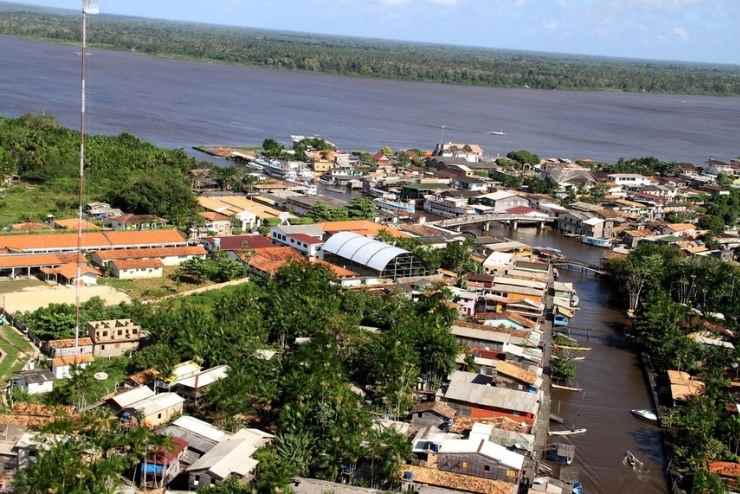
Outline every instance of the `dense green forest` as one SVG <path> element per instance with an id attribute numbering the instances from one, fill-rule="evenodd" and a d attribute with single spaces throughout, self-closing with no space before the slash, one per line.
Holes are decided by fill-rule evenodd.
<path id="1" fill-rule="evenodd" d="M 731 348 L 703 345 L 690 338 L 689 334 L 706 329 L 706 323 L 697 315 L 722 313 L 724 318 L 710 323 L 710 327 L 725 327 L 736 335 L 740 313 L 740 268 L 712 257 L 684 257 L 676 247 L 642 243 L 628 257 L 611 259 L 608 266 L 615 281 L 613 285 L 636 315 L 629 334 L 658 375 L 659 389 L 664 390 L 668 385 L 662 381 L 667 370 L 678 369 L 689 373 L 706 384 L 704 392 L 669 410 L 661 420 L 671 455 L 668 470 L 680 486 L 693 493 L 726 492 L 717 476 L 708 472 L 708 463 L 716 460 L 737 461 L 740 457 L 740 416 L 727 413 L 729 405 L 734 404 L 730 381 L 737 377 L 736 365 L 740 356 L 740 345 Z"/>
<path id="2" fill-rule="evenodd" d="M 92 21 L 90 40 L 93 45 L 151 54 L 186 57 L 277 68 L 379 78 L 502 87 L 526 87 L 540 89 L 614 90 L 618 91 L 726 95 L 740 95 L 740 67 L 610 59 L 584 56 L 552 55 L 498 50 L 409 43 L 223 27 L 109 16 L 101 16 Z M 75 16 L 10 4 L 0 4 L 0 34 L 6 34 L 71 42 L 80 39 L 79 19 Z"/>
<path id="3" fill-rule="evenodd" d="M 86 200 L 106 200 L 127 212 L 160 215 L 176 225 L 185 226 L 194 220 L 197 204 L 192 192 L 188 172 L 197 162 L 181 150 L 166 150 L 142 141 L 130 134 L 124 133 L 117 136 L 91 136 L 88 140 L 86 163 Z M 0 118 L 0 174 L 7 176 L 17 175 L 22 180 L 21 184 L 5 189 L 0 196 L 0 226 L 19 221 L 43 219 L 49 213 L 58 217 L 70 214 L 77 206 L 79 167 L 79 133 L 62 127 L 53 117 L 44 115 L 26 115 L 15 119 Z"/>

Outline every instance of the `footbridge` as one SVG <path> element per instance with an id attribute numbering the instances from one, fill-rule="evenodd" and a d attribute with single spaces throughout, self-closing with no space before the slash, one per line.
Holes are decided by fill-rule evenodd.
<path id="1" fill-rule="evenodd" d="M 570 259 L 564 259 L 562 260 L 557 260 L 552 262 L 552 265 L 557 268 L 563 269 L 569 271 L 573 271 L 585 273 L 590 273 L 601 276 L 605 276 L 608 274 L 606 270 L 599 266 L 576 260 Z"/>
<path id="2" fill-rule="evenodd" d="M 554 216 L 544 215 L 521 215 L 506 213 L 493 213 L 489 214 L 468 215 L 432 222 L 429 223 L 444 228 L 459 228 L 466 225 L 483 224 L 484 231 L 489 229 L 491 223 L 503 223 L 511 225 L 515 230 L 521 225 L 533 225 L 541 228 L 546 224 L 552 224 L 555 220 Z"/>

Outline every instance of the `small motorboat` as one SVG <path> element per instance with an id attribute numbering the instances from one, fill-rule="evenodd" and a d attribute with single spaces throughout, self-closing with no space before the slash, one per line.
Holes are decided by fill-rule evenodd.
<path id="1" fill-rule="evenodd" d="M 634 409 L 630 412 L 637 417 L 650 422 L 657 423 L 658 419 L 657 415 L 654 411 L 645 409 Z"/>
<path id="2" fill-rule="evenodd" d="M 582 243 L 593 246 L 597 247 L 606 248 L 611 248 L 612 244 L 611 240 L 607 239 L 588 236 L 584 236 L 582 239 Z"/>
<path id="3" fill-rule="evenodd" d="M 554 316 L 553 321 L 553 325 L 556 327 L 567 327 L 569 324 L 569 318 L 565 317 L 564 315 L 558 314 Z"/>
<path id="4" fill-rule="evenodd" d="M 496 131 L 492 131 L 488 132 L 489 135 L 498 136 L 505 136 L 506 134 L 503 130 L 500 130 Z"/>
<path id="5" fill-rule="evenodd" d="M 580 428 L 576 429 L 567 430 L 559 431 L 548 431 L 548 435 L 553 436 L 565 436 L 582 434 L 587 432 L 587 428 Z"/>

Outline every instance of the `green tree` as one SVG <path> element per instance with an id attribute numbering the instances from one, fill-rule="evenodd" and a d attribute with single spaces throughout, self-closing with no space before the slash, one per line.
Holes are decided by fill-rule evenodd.
<path id="1" fill-rule="evenodd" d="M 513 151 L 507 154 L 507 158 L 522 164 L 538 165 L 541 160 L 539 156 L 526 150 L 519 150 L 517 151 Z"/>

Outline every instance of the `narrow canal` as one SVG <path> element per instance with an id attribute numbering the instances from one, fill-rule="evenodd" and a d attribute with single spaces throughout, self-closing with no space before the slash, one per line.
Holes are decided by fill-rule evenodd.
<path id="1" fill-rule="evenodd" d="M 581 301 L 581 309 L 570 323 L 573 328 L 589 329 L 590 337 L 579 339 L 583 345 L 593 349 L 588 352 L 581 352 L 587 359 L 577 362 L 577 384 L 585 390 L 581 392 L 552 391 L 552 412 L 563 417 L 568 424 L 588 429 L 586 434 L 565 438 L 576 445 L 576 462 L 586 493 L 615 494 L 629 493 L 634 494 L 666 493 L 668 489 L 663 473 L 665 463 L 660 432 L 657 427 L 634 418 L 630 413 L 631 409 L 652 408 L 651 398 L 637 357 L 627 346 L 624 336 L 625 315 L 610 300 L 609 281 L 561 270 L 561 281 L 570 281 L 574 283 Z M 601 249 L 584 245 L 579 240 L 564 237 L 548 229 L 538 234 L 535 229 L 521 229 L 516 233 L 503 228 L 494 230 L 491 234 L 511 237 L 531 245 L 557 248 L 570 258 L 597 265 L 605 251 Z M 622 464 L 626 451 L 631 451 L 645 463 L 645 470 L 639 473 Z"/>

